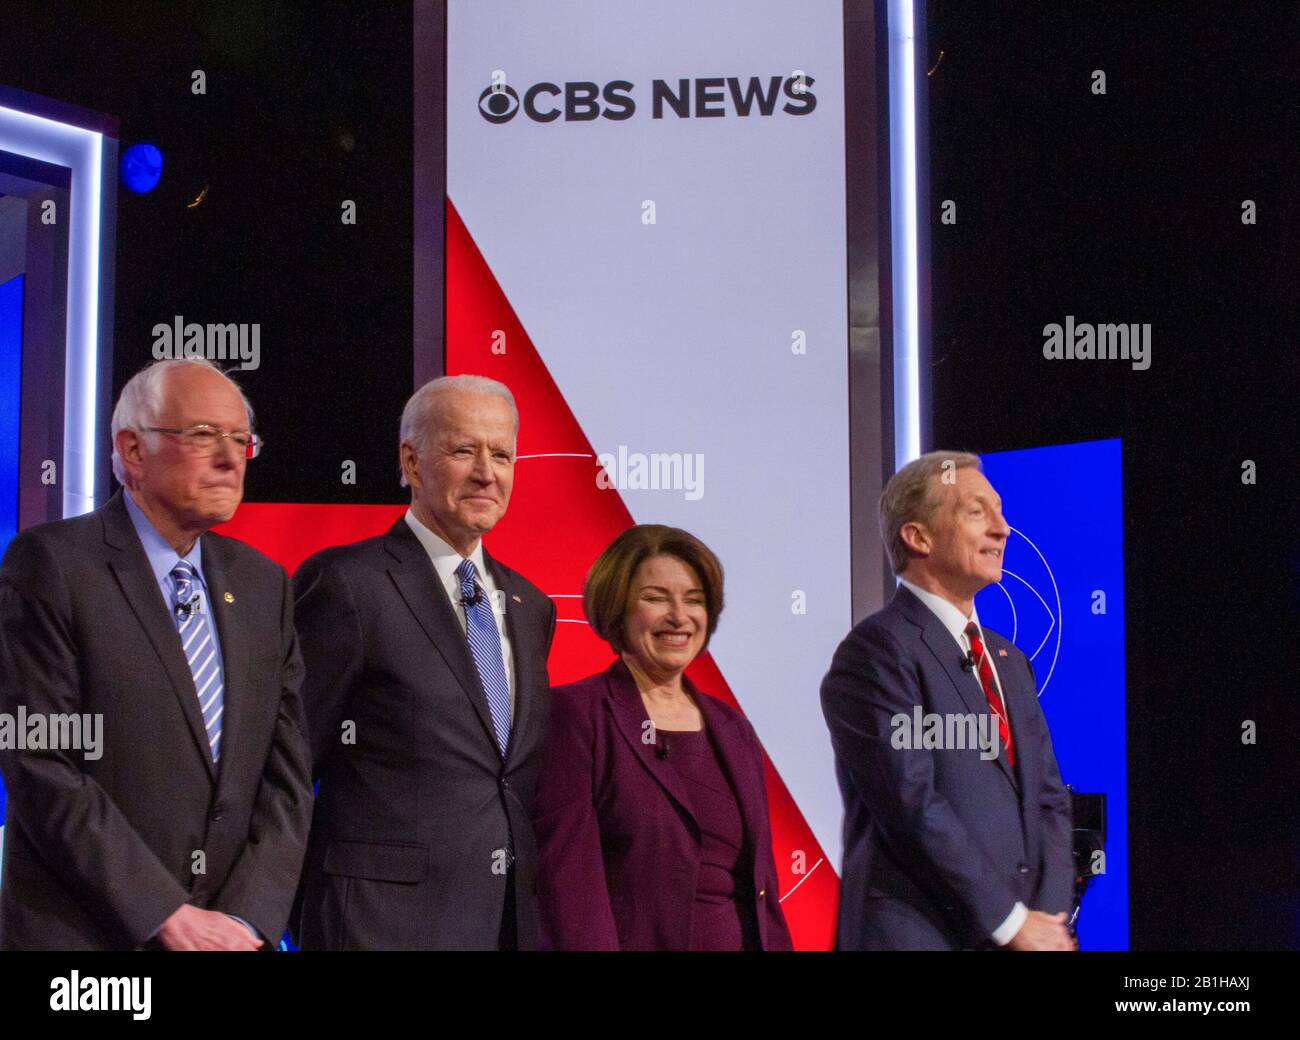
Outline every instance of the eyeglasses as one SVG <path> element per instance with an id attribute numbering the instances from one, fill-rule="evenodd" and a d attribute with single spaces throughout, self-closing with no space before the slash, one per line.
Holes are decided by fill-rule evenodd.
<path id="1" fill-rule="evenodd" d="M 188 428 L 144 427 L 144 431 L 169 433 L 180 437 L 186 449 L 199 456 L 209 456 L 216 453 L 225 439 L 229 438 L 246 460 L 258 457 L 264 445 L 262 438 L 256 434 L 242 431 L 227 432 L 207 424 L 199 424 Z"/>

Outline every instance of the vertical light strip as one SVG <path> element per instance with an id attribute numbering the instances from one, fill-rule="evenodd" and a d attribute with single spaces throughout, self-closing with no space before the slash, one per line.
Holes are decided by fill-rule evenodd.
<path id="1" fill-rule="evenodd" d="M 889 90 L 893 330 L 893 355 L 895 470 L 920 455 L 919 312 L 917 222 L 915 42 L 913 0 L 888 0 Z"/>
<path id="2" fill-rule="evenodd" d="M 64 517 L 78 515 L 94 510 L 95 501 L 95 463 L 97 404 L 101 187 L 102 171 L 102 134 L 88 134 L 84 144 L 85 166 L 73 171 L 72 192 L 71 239 L 79 245 L 70 258 L 67 311 L 69 318 L 67 359 L 65 373 L 64 453 Z M 76 482 L 67 479 L 74 471 L 79 476 Z M 78 200 L 79 183 L 86 186 Z M 76 314 L 79 327 L 73 326 L 72 315 Z M 76 401 L 77 407 L 69 409 L 66 403 Z"/>
<path id="3" fill-rule="evenodd" d="M 69 251 L 66 323 L 63 462 L 61 471 L 64 517 L 90 512 L 94 508 L 95 484 L 99 313 L 100 229 L 103 182 L 103 136 L 97 132 L 0 106 L 0 150 L 67 168 L 71 171 L 70 212 L 66 216 L 69 229 Z"/>

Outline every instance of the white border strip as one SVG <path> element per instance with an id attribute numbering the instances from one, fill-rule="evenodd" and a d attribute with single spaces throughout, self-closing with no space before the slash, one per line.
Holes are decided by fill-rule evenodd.
<path id="1" fill-rule="evenodd" d="M 95 497 L 97 396 L 99 329 L 100 223 L 103 183 L 103 134 L 10 108 L 0 106 L 0 150 L 71 169 L 68 284 L 67 288 L 63 465 L 63 516 L 74 516 L 93 510 Z"/>
<path id="2" fill-rule="evenodd" d="M 888 0 L 887 11 L 889 82 L 891 225 L 893 288 L 893 364 L 895 471 L 920 455 L 919 314 L 917 221 L 915 39 L 913 0 Z"/>

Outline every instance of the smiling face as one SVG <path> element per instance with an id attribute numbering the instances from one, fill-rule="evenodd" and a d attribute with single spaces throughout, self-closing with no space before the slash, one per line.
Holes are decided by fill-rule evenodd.
<path id="1" fill-rule="evenodd" d="M 516 433 L 513 412 L 505 399 L 493 394 L 456 390 L 439 391 L 432 405 L 436 412 L 428 426 L 424 444 L 401 443 L 402 469 L 412 489 L 412 508 L 418 519 L 467 557 L 474 550 L 480 537 L 492 529 L 507 511 L 513 482 Z"/>
<path id="2" fill-rule="evenodd" d="M 629 592 L 629 601 L 623 624 L 624 658 L 655 682 L 664 683 L 675 679 L 704 648 L 708 629 L 708 613 L 705 594 L 699 578 L 691 568 L 676 556 L 656 555 L 642 562 L 634 574 Z"/>
<path id="3" fill-rule="evenodd" d="M 931 478 L 938 490 L 940 502 L 929 522 L 913 521 L 903 526 L 903 537 L 917 554 L 904 574 L 911 581 L 916 570 L 927 576 L 950 594 L 963 600 L 970 599 L 981 589 L 1001 580 L 1003 552 L 1010 529 L 1001 513 L 1001 499 L 983 474 L 973 466 L 956 469 L 953 484 L 943 484 L 940 473 Z"/>
<path id="4" fill-rule="evenodd" d="M 229 438 L 223 439 L 213 455 L 198 455 L 182 436 L 168 433 L 144 433 L 126 428 L 117 433 L 117 447 L 127 472 L 128 484 L 139 502 L 164 533 L 186 532 L 194 536 L 232 517 L 242 499 L 246 458 Z M 212 369 L 196 366 L 180 366 L 168 371 L 164 377 L 161 409 L 148 425 L 182 429 L 205 423 L 227 432 L 249 432 L 248 417 L 238 391 L 228 379 Z"/>

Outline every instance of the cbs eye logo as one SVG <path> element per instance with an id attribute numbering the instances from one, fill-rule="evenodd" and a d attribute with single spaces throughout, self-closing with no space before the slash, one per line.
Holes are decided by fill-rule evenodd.
<path id="1" fill-rule="evenodd" d="M 506 123 L 516 115 L 520 107 L 519 96 L 513 88 L 507 85 L 498 86 L 487 87 L 481 94 L 479 100 L 480 113 L 488 121 L 495 124 Z"/>

